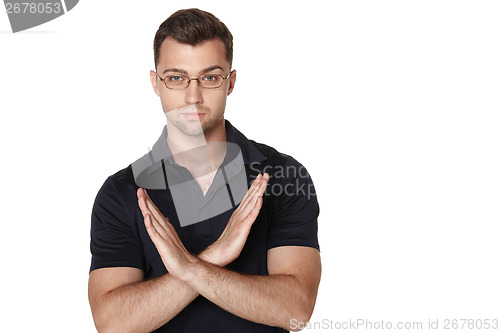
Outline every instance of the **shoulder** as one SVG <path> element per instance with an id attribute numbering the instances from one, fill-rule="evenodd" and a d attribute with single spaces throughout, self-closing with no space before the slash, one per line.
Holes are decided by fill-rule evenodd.
<path id="1" fill-rule="evenodd" d="M 125 207 L 130 204 L 130 200 L 135 198 L 136 192 L 138 188 L 134 179 L 131 165 L 130 165 L 122 169 L 107 177 L 100 189 L 96 197 L 96 202 L 100 201 L 105 202 L 111 199 L 115 201 Z"/>
<path id="2" fill-rule="evenodd" d="M 300 175 L 300 176 L 309 178 L 309 174 L 303 164 L 290 155 L 283 153 L 268 145 L 249 140 L 251 144 L 261 152 L 266 158 L 262 163 L 266 169 L 266 173 L 268 169 L 274 173 L 287 173 L 287 176 L 292 176 L 292 178 L 295 178 Z M 257 167 L 257 164 L 253 161 L 252 165 Z"/>
<path id="3" fill-rule="evenodd" d="M 117 191 L 122 193 L 124 189 L 131 185 L 135 185 L 132 169 L 131 165 L 128 166 L 122 169 L 107 177 L 103 185 L 109 187 L 115 187 Z"/>
<path id="4" fill-rule="evenodd" d="M 283 153 L 268 145 L 254 141 L 255 140 L 249 140 L 250 144 L 254 146 L 257 150 L 264 155 L 266 159 L 268 164 L 272 164 L 277 165 L 286 163 L 287 159 L 291 158 L 292 157 L 288 155 Z"/>
<path id="5" fill-rule="evenodd" d="M 318 228 L 317 219 L 319 215 L 319 207 L 313 182 L 306 168 L 292 156 L 281 152 L 270 146 L 249 140 L 266 158 L 261 165 L 250 164 L 251 172 L 267 172 L 270 176 L 267 188 L 264 193 L 264 204 L 269 213 L 268 222 L 267 249 L 286 246 L 302 246 L 311 247 L 319 250 L 317 235 Z"/>

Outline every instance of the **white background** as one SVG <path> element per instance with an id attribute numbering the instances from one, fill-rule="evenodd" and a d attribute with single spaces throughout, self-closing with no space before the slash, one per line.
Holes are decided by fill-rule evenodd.
<path id="1" fill-rule="evenodd" d="M 292 155 L 307 167 L 316 185 L 321 211 L 318 229 L 324 270 L 312 323 L 329 319 L 335 322 L 364 319 L 374 322 L 423 321 L 461 318 L 500 318 L 499 256 L 500 142 L 499 90 L 500 86 L 500 4 L 496 1 L 338 1 L 334 2 L 214 1 L 81 1 L 74 9 L 58 19 L 22 33 L 11 34 L 6 13 L 0 12 L 0 126 L 2 191 L 1 196 L 1 332 L 94 332 L 87 296 L 87 282 L 90 259 L 90 215 L 95 195 L 106 178 L 143 155 L 158 137 L 165 121 L 161 106 L 149 83 L 149 70 L 153 68 L 153 37 L 160 23 L 177 9 L 195 7 L 210 11 L 227 24 L 234 36 L 234 67 L 239 72 L 236 89 L 227 102 L 226 117 L 248 137 Z M 307 331 L 334 331 L 331 327 Z"/>

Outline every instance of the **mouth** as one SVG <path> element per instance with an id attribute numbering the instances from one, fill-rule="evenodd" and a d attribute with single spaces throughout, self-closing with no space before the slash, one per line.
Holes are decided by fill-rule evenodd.
<path id="1" fill-rule="evenodd" d="M 179 108 L 177 111 L 181 118 L 187 120 L 199 120 L 204 117 L 208 113 L 204 109 L 198 106 L 192 104 Z"/>
<path id="2" fill-rule="evenodd" d="M 185 112 L 180 114 L 186 119 L 200 119 L 204 117 L 205 115 L 205 113 L 193 112 Z"/>

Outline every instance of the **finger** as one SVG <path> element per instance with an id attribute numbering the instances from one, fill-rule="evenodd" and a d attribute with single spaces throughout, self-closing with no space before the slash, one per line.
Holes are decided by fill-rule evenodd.
<path id="1" fill-rule="evenodd" d="M 148 205 L 148 207 L 158 219 L 160 217 L 168 221 L 168 218 L 164 216 L 154 203 L 150 197 L 146 190 L 144 190 L 144 196 Z"/>
<path id="2" fill-rule="evenodd" d="M 160 236 L 158 232 L 153 225 L 151 218 L 151 214 L 147 213 L 144 218 L 146 229 L 150 237 L 153 242 L 159 238 Z"/>
<path id="3" fill-rule="evenodd" d="M 149 216 L 153 226 L 158 233 L 162 238 L 164 238 L 168 237 L 167 234 L 167 232 L 162 224 L 153 214 L 150 213 L 146 214 Z"/>
<path id="4" fill-rule="evenodd" d="M 144 195 L 143 195 L 139 197 L 139 206 L 141 210 L 144 219 L 146 217 L 146 213 L 147 214 L 151 215 L 151 220 L 153 220 L 161 226 L 163 227 L 161 229 L 165 228 L 164 227 L 162 224 L 163 220 L 158 221 L 156 217 L 155 218 L 153 213 L 148 206 L 146 199 Z"/>
<path id="5" fill-rule="evenodd" d="M 236 214 L 241 214 L 245 209 L 248 204 L 251 200 L 254 195 L 258 190 L 260 185 L 260 183 L 262 176 L 263 175 L 259 174 L 252 184 L 252 185 L 241 202 L 237 209 Z"/>
<path id="6" fill-rule="evenodd" d="M 172 227 L 171 229 L 168 233 L 172 244 L 179 248 L 184 249 L 184 251 L 188 252 L 185 247 L 183 243 L 175 230 L 172 225 Z"/>
<path id="7" fill-rule="evenodd" d="M 166 238 L 159 233 L 157 228 L 155 226 L 154 219 L 151 214 L 147 213 L 145 218 L 145 222 L 147 231 L 150 237 L 158 251 L 162 257 L 164 252 L 167 248 L 165 241 L 166 241 Z"/>
<path id="8" fill-rule="evenodd" d="M 243 229 L 247 235 L 256 219 L 261 209 L 263 200 L 261 197 L 257 197 L 256 200 L 255 204 L 252 209 L 249 209 L 248 213 L 244 218 L 240 217 L 241 219 L 239 224 Z"/>
<path id="9" fill-rule="evenodd" d="M 183 246 L 183 244 L 175 229 L 168 219 L 163 217 L 163 215 L 159 211 L 160 219 L 156 218 L 148 206 L 147 201 L 151 202 L 151 204 L 155 207 L 147 193 L 143 188 L 138 190 L 139 201 L 139 205 L 143 214 L 146 227 L 151 239 L 160 237 L 165 240 L 169 238 L 175 242 L 179 246 Z"/>
<path id="10" fill-rule="evenodd" d="M 155 221 L 157 221 L 159 225 L 160 225 L 162 229 L 167 229 L 168 227 L 167 225 L 168 219 L 164 217 L 149 199 L 145 199 L 145 201 L 149 209 L 152 210 L 152 215 Z"/>
<path id="11" fill-rule="evenodd" d="M 257 193 L 259 193 L 261 186 L 262 179 L 262 175 L 259 175 L 251 189 L 247 192 L 247 196 L 244 202 L 242 200 L 242 202 L 239 207 L 238 206 L 239 210 L 237 213 L 238 215 L 242 215 L 246 216 L 249 208 L 253 207 L 255 200 L 254 198 Z"/>
<path id="12" fill-rule="evenodd" d="M 240 218 L 246 218 L 250 211 L 254 208 L 257 201 L 257 198 L 262 197 L 262 196 L 266 189 L 268 180 L 269 180 L 269 176 L 266 172 L 260 180 L 258 184 L 252 192 L 247 199 L 247 202 L 243 205 L 242 206 L 240 213 L 239 211 Z"/>
<path id="13" fill-rule="evenodd" d="M 172 234 L 173 236 L 178 242 L 182 243 L 173 225 L 169 222 L 168 218 L 164 217 L 163 215 L 152 201 L 148 194 L 146 190 L 142 189 L 141 198 L 142 205 L 146 207 L 147 212 L 151 214 L 154 221 L 160 225 L 159 231 L 164 238 L 168 236 L 168 234 Z"/>
<path id="14" fill-rule="evenodd" d="M 159 218 L 158 214 L 155 210 L 156 206 L 149 204 L 148 206 L 148 200 L 147 193 L 144 189 L 140 188 L 139 188 L 137 192 L 138 196 L 138 201 L 143 217 L 148 213 L 154 216 L 156 215 L 157 220 Z"/>
<path id="15" fill-rule="evenodd" d="M 262 206 L 263 200 L 261 197 L 258 197 L 256 201 L 256 203 L 253 208 L 242 222 L 242 223 L 252 225 L 253 223 L 256 219 L 259 213 Z"/>
<path id="16" fill-rule="evenodd" d="M 247 199 L 249 195 L 255 188 L 259 183 L 260 182 L 261 174 L 259 174 L 254 180 L 251 185 L 249 189 L 247 191 L 244 197 L 241 202 L 243 202 Z"/>
<path id="17" fill-rule="evenodd" d="M 161 224 L 163 228 L 167 228 L 168 218 L 165 217 L 160 211 L 155 204 L 154 204 L 149 196 L 145 190 L 144 193 L 144 199 L 148 209 L 152 214 L 155 219 Z"/>
<path id="18" fill-rule="evenodd" d="M 264 193 L 267 187 L 267 186 L 269 179 L 269 174 L 265 173 L 264 174 L 260 182 L 260 184 L 257 192 L 258 193 L 254 194 L 261 197 Z"/>
<path id="19" fill-rule="evenodd" d="M 259 198 L 261 198 L 261 197 L 257 195 L 253 195 L 249 200 L 247 204 L 242 210 L 238 217 L 241 220 L 245 219 L 248 215 L 254 208 Z"/>
<path id="20" fill-rule="evenodd" d="M 144 191 L 141 187 L 137 190 L 137 194 L 139 207 L 144 218 L 146 213 L 151 213 L 148 207 L 147 206 L 146 202 L 144 199 Z"/>
<path id="21" fill-rule="evenodd" d="M 183 244 L 176 230 L 172 224 L 170 223 L 168 219 L 166 219 L 163 224 L 162 224 L 165 229 L 166 232 L 171 239 L 175 239 L 175 241 L 181 244 Z"/>
<path id="22" fill-rule="evenodd" d="M 151 199 L 145 190 L 144 191 L 144 198 L 146 202 L 149 209 L 157 219 L 161 216 L 161 217 L 165 218 L 164 217 L 156 206 Z"/>

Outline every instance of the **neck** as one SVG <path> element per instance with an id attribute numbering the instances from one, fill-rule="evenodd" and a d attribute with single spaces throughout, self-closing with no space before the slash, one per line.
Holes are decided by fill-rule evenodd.
<path id="1" fill-rule="evenodd" d="M 174 161 L 178 164 L 190 169 L 197 166 L 201 167 L 205 166 L 211 169 L 216 169 L 221 164 L 226 152 L 226 138 L 225 122 L 223 118 L 217 126 L 199 136 L 189 136 L 180 131 L 174 126 L 167 122 L 167 131 L 168 129 L 167 143 L 172 154 Z"/>

